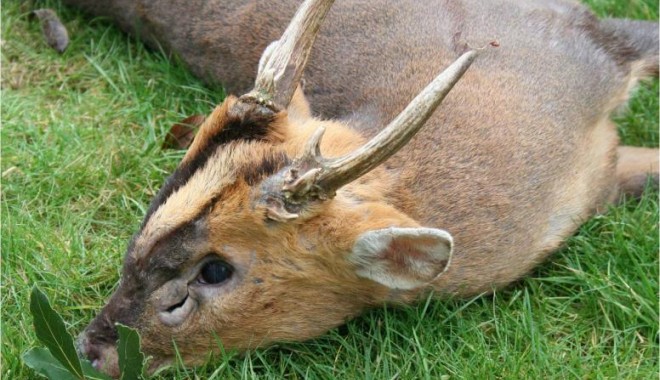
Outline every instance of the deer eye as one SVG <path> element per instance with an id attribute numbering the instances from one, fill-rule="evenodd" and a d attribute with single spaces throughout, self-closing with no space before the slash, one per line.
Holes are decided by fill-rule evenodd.
<path id="1" fill-rule="evenodd" d="M 204 284 L 218 284 L 230 278 L 233 272 L 233 268 L 227 263 L 221 260 L 214 260 L 206 263 L 201 269 L 197 279 L 199 283 Z"/>

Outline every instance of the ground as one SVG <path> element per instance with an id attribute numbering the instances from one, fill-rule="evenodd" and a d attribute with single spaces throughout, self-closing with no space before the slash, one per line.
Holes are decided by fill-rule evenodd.
<path id="1" fill-rule="evenodd" d="M 2 379 L 37 378 L 20 360 L 20 354 L 37 344 L 28 310 L 29 289 L 37 283 L 48 295 L 74 334 L 79 333 L 106 301 L 119 277 L 123 253 L 132 233 L 136 230 L 151 198 L 182 156 L 181 152 L 160 150 L 160 145 L 170 125 L 191 114 L 209 112 L 224 96 L 221 88 L 206 88 L 179 63 L 121 33 L 106 20 L 89 18 L 54 1 L 22 2 L 13 0 L 2 3 L 2 269 Z M 228 354 L 209 365 L 193 369 L 176 368 L 161 378 L 262 378 L 423 379 L 540 378 L 623 379 L 658 378 L 658 192 L 650 191 L 640 200 L 629 200 L 585 224 L 566 246 L 527 278 L 497 293 L 468 300 L 435 301 L 430 299 L 414 307 L 377 309 L 309 343 L 281 345 L 243 355 Z M 627 111 L 616 118 L 625 144 L 658 146 L 658 83 L 656 79 L 641 86 Z M 27 17 L 29 10 L 45 6 L 55 8 L 70 31 L 71 47 L 60 56 L 42 41 L 38 24 Z M 589 0 L 598 14 L 658 20 L 658 3 L 652 0 Z"/>

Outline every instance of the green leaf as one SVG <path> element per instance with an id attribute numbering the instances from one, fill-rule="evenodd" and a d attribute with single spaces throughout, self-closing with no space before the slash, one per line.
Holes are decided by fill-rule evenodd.
<path id="1" fill-rule="evenodd" d="M 75 376 L 57 359 L 52 355 L 50 351 L 44 348 L 34 348 L 23 354 L 23 360 L 27 366 L 31 368 L 38 373 L 52 380 L 77 380 Z M 88 361 L 84 361 L 80 364 L 87 380 L 113 380 L 108 376 L 95 370 Z"/>
<path id="2" fill-rule="evenodd" d="M 118 346 L 118 358 L 120 371 L 122 380 L 136 380 L 144 378 L 145 357 L 140 348 L 140 336 L 136 330 L 120 324 L 115 324 L 119 335 Z"/>
<path id="3" fill-rule="evenodd" d="M 52 308 L 45 294 L 35 285 L 32 290 L 30 301 L 30 310 L 33 316 L 35 332 L 38 338 L 48 349 L 54 358 L 56 358 L 62 365 L 66 369 L 77 379 L 84 379 L 84 375 L 81 364 L 76 352 L 72 338 L 66 329 L 62 318 Z"/>
<path id="4" fill-rule="evenodd" d="M 83 371 L 85 375 L 85 378 L 89 380 L 113 380 L 110 376 L 100 372 L 93 367 L 89 361 L 85 360 L 81 361 Z"/>
<path id="5" fill-rule="evenodd" d="M 38 373 L 52 380 L 74 380 L 78 379 L 53 356 L 50 351 L 44 348 L 33 348 L 25 353 L 23 356 L 23 360 L 27 366 L 31 368 Z"/>

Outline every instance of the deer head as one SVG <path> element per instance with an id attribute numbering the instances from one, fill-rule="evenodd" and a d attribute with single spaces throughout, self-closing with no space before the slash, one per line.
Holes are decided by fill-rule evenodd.
<path id="1" fill-rule="evenodd" d="M 451 260 L 452 238 L 446 231 L 422 226 L 400 210 L 386 197 L 387 190 L 396 187 L 396 178 L 378 165 L 409 142 L 476 57 L 475 50 L 464 54 L 425 89 L 381 133 L 368 141 L 344 124 L 312 118 L 298 83 L 315 36 L 332 0 L 306 0 L 280 40 L 268 46 L 261 60 L 254 90 L 240 98 L 228 97 L 205 121 L 184 158 L 153 201 L 141 227 L 127 249 L 120 285 L 105 307 L 80 337 L 80 348 L 98 368 L 117 376 L 115 322 L 135 327 L 141 332 L 144 352 L 153 357 L 153 370 L 174 359 L 174 344 L 185 362 L 195 364 L 221 346 L 243 350 L 279 341 L 301 340 L 315 337 L 371 307 L 392 299 L 393 290 L 400 301 L 414 297 L 445 271 Z"/>

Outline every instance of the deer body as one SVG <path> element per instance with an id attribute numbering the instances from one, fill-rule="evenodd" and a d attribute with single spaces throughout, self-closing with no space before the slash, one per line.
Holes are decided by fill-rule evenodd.
<path id="1" fill-rule="evenodd" d="M 626 147 L 625 158 L 644 152 L 646 159 L 617 169 L 618 136 L 609 115 L 624 102 L 637 80 L 657 68 L 658 39 L 657 24 L 615 20 L 599 21 L 585 7 L 566 1 L 374 1 L 338 1 L 331 9 L 315 43 L 305 74 L 304 96 L 298 91 L 287 108 L 288 116 L 278 115 L 266 135 L 215 153 L 204 151 L 241 101 L 231 97 L 208 118 L 173 179 L 184 183 L 156 199 L 127 255 L 122 285 L 104 311 L 105 318 L 141 327 L 146 350 L 164 361 L 170 357 L 168 346 L 174 337 L 185 359 L 194 362 L 203 351 L 214 349 L 210 331 L 219 331 L 224 345 L 246 349 L 279 340 L 306 339 L 317 335 L 370 307 L 386 302 L 410 302 L 432 289 L 440 294 L 466 296 L 489 291 L 521 277 L 559 246 L 580 224 L 619 195 L 618 184 L 657 170 L 657 152 Z M 279 38 L 299 4 L 295 1 L 275 2 L 170 1 L 115 1 L 110 5 L 81 0 L 68 1 L 115 18 L 122 27 L 179 54 L 197 75 L 225 84 L 230 93 L 242 94 L 252 88 L 260 55 L 269 43 Z M 495 39 L 500 47 L 485 49 L 416 136 L 382 165 L 337 190 L 335 198 L 301 206 L 296 220 L 291 209 L 269 221 L 263 221 L 259 200 L 277 186 L 269 182 L 303 154 L 303 147 L 321 125 L 327 129 L 319 148 L 324 157 L 339 157 L 359 148 L 383 128 L 443 69 L 469 48 L 480 48 Z M 147 304 L 168 305 L 180 302 L 181 286 L 153 283 L 133 268 L 140 262 L 171 262 L 171 251 L 185 251 L 174 265 L 179 274 L 195 269 L 207 253 L 222 250 L 236 272 L 220 296 L 217 290 L 197 298 L 216 297 L 216 322 L 208 313 L 171 330 L 156 323 L 158 306 L 143 306 L 131 316 L 130 294 L 141 293 Z M 369 272 L 369 265 L 345 259 L 367 244 L 361 238 L 366 231 L 387 231 L 394 226 L 397 234 L 424 227 L 446 230 L 453 252 L 439 270 L 426 273 L 423 261 L 416 272 L 424 286 L 412 286 L 407 274 L 390 273 L 382 282 L 356 272 L 355 265 Z M 223 170 L 201 165 L 189 178 L 181 175 L 206 153 Z M 112 335 L 112 328 L 95 321 L 86 336 Z M 389 246 L 415 255 L 426 251 L 409 249 L 408 235 Z M 435 229 L 429 242 L 415 243 L 432 247 L 445 236 Z M 408 259 L 396 256 L 392 265 Z M 335 119 L 322 121 L 310 115 Z M 177 235 L 184 224 L 187 232 Z"/>

